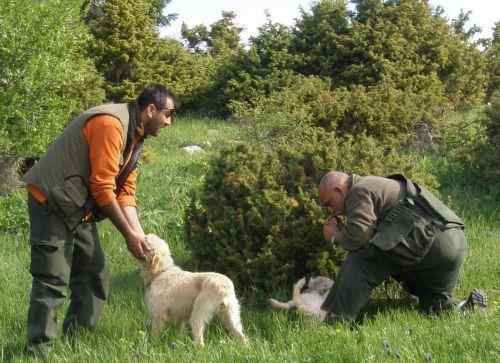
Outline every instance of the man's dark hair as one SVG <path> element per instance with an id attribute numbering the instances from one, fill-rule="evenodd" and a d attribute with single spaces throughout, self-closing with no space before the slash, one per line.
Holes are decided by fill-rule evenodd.
<path id="1" fill-rule="evenodd" d="M 178 110 L 181 104 L 180 99 L 171 91 L 161 84 L 151 84 L 144 89 L 138 97 L 137 100 L 140 111 L 144 110 L 149 104 L 154 104 L 155 106 L 160 108 L 164 106 L 168 98 L 172 99 L 174 103 L 174 109 Z"/>

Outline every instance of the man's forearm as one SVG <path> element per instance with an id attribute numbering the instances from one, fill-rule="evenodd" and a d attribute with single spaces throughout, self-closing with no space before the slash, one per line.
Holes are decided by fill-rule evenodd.
<path id="1" fill-rule="evenodd" d="M 125 207 L 121 207 L 121 209 L 125 217 L 132 229 L 136 232 L 144 235 L 144 232 L 141 225 L 137 211 L 137 208 L 134 206 L 123 206 Z"/>
<path id="2" fill-rule="evenodd" d="M 101 208 L 102 210 L 110 219 L 115 226 L 122 234 L 126 239 L 132 234 L 135 230 L 130 224 L 117 201 L 113 199 L 113 201 L 102 207 Z"/>
<path id="3" fill-rule="evenodd" d="M 369 229 L 364 230 L 357 225 L 347 223 L 347 225 L 336 235 L 337 244 L 346 250 L 351 251 L 359 249 L 367 243 L 373 234 L 373 232 Z"/>
<path id="4" fill-rule="evenodd" d="M 127 247 L 132 254 L 137 258 L 141 260 L 145 258 L 150 249 L 140 226 L 130 224 L 126 216 L 127 211 L 124 212 L 117 201 L 114 200 L 101 208 L 103 211 L 110 219 L 115 226 L 122 234 L 124 236 Z M 140 231 L 137 231 L 133 228 L 140 228 Z M 131 214 L 135 214 L 137 216 L 136 212 L 132 212 Z M 138 223 L 138 217 L 136 222 Z"/>

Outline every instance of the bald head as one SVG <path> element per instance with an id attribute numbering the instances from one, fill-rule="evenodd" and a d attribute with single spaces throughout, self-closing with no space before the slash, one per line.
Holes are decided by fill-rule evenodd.
<path id="1" fill-rule="evenodd" d="M 349 175 L 343 172 L 335 171 L 331 171 L 329 172 L 323 176 L 319 184 L 319 188 L 325 188 L 330 189 L 335 187 L 338 186 L 344 187 L 348 181 Z"/>
<path id="2" fill-rule="evenodd" d="M 335 214 L 345 214 L 345 198 L 348 191 L 348 185 L 349 175 L 343 172 L 335 171 L 331 171 L 323 176 L 319 184 L 319 196 L 322 204 L 329 209 L 330 213 Z"/>

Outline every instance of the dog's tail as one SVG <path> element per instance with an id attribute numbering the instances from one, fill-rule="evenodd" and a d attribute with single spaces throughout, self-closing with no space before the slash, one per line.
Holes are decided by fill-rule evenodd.
<path id="1" fill-rule="evenodd" d="M 294 284 L 293 291 L 293 295 L 292 300 L 295 306 L 298 307 L 300 303 L 300 296 L 302 287 L 305 285 L 306 281 L 305 277 L 304 277 L 298 281 Z"/>

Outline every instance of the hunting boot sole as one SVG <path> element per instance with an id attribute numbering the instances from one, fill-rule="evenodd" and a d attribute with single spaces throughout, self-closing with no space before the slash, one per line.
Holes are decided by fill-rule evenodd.
<path id="1" fill-rule="evenodd" d="M 487 299 L 486 293 L 484 291 L 477 289 L 473 289 L 470 294 L 468 298 L 462 306 L 461 308 L 462 310 L 467 309 L 473 309 L 476 307 L 482 308 L 486 308 L 488 304 Z"/>

